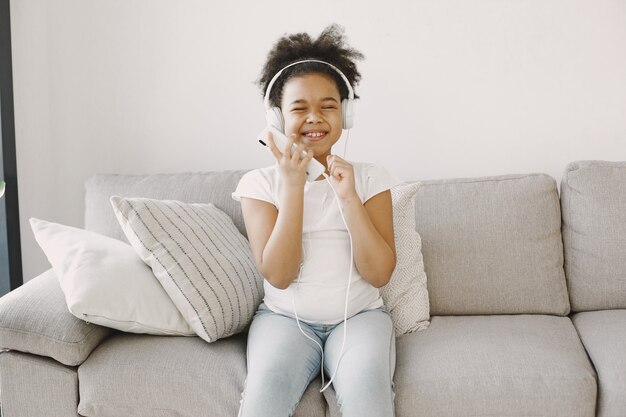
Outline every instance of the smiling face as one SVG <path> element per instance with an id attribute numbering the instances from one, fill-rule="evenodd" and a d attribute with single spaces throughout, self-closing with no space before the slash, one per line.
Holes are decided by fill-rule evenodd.
<path id="1" fill-rule="evenodd" d="M 326 157 L 331 154 L 331 148 L 339 139 L 342 133 L 342 115 L 340 94 L 335 81 L 329 75 L 318 73 L 312 73 L 293 77 L 286 82 L 283 88 L 281 106 L 282 113 L 285 121 L 285 135 L 297 134 L 296 143 L 302 143 L 308 148 L 313 150 L 315 159 L 327 167 Z"/>

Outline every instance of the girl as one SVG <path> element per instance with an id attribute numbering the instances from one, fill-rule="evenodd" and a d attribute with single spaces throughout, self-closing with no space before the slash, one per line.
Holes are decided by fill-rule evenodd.
<path id="1" fill-rule="evenodd" d="M 349 162 L 332 153 L 332 148 L 350 122 L 344 121 L 346 106 L 341 103 L 350 97 L 352 88 L 360 79 L 354 60 L 363 58 L 363 54 L 345 45 L 341 27 L 331 25 L 315 40 L 305 33 L 287 35 L 278 40 L 270 52 L 258 82 L 271 105 L 277 108 L 288 143 L 284 149 L 278 148 L 269 132 L 265 140 L 277 162 L 274 166 L 250 171 L 242 177 L 232 197 L 241 202 L 246 229 L 257 266 L 264 277 L 265 296 L 251 324 L 248 337 L 247 364 L 248 373 L 239 411 L 241 417 L 276 417 L 291 416 L 306 388 L 320 371 L 331 377 L 343 417 L 388 417 L 394 414 L 392 382 L 395 365 L 395 341 L 392 322 L 377 289 L 387 283 L 395 267 L 395 253 L 390 188 L 397 183 L 385 168 L 377 165 Z M 306 167 L 312 158 L 323 164 L 328 174 L 310 182 L 306 180 Z M 280 72 L 269 92 L 270 81 Z"/>

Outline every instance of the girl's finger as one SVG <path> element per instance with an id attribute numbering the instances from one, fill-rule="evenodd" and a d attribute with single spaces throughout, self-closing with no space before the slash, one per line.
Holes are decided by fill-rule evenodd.
<path id="1" fill-rule="evenodd" d="M 333 176 L 332 175 L 333 163 L 333 155 L 328 155 L 326 159 L 327 159 L 327 168 L 329 175 Z"/>
<path id="2" fill-rule="evenodd" d="M 308 149 L 306 152 L 306 156 L 299 162 L 304 165 L 306 165 L 305 166 L 309 164 L 309 162 L 313 159 L 314 153 L 311 149 Z"/>
<path id="3" fill-rule="evenodd" d="M 349 169 L 348 165 L 344 163 L 334 160 L 333 161 L 332 166 L 331 175 L 338 179 L 345 176 Z"/>
<path id="4" fill-rule="evenodd" d="M 328 165 L 328 171 L 330 176 L 333 177 L 334 177 L 334 173 L 336 169 L 336 166 L 334 164 L 330 163 Z"/>
<path id="5" fill-rule="evenodd" d="M 292 155 L 292 160 L 295 162 L 299 162 L 302 154 L 305 149 L 305 148 L 304 144 L 298 144 L 295 149 Z"/>
<path id="6" fill-rule="evenodd" d="M 287 137 L 287 142 L 285 148 L 283 152 L 283 156 L 287 159 L 289 159 L 293 157 L 292 148 L 294 143 L 295 133 Z"/>
<path id="7" fill-rule="evenodd" d="M 334 156 L 335 155 L 330 155 L 328 159 L 329 161 L 329 171 L 332 175 L 336 177 L 336 173 L 338 169 L 342 166 L 340 161 L 339 158 Z"/>

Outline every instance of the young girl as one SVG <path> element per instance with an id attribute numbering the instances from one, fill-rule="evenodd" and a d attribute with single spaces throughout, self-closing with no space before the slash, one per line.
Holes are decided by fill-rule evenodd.
<path id="1" fill-rule="evenodd" d="M 360 79 L 354 60 L 363 58 L 361 53 L 345 45 L 342 29 L 332 24 L 314 41 L 305 32 L 284 36 L 273 46 L 258 82 L 270 104 L 278 109 L 289 144 L 283 149 L 278 147 L 269 132 L 266 141 L 276 161 L 276 165 L 250 171 L 243 176 L 232 198 L 241 201 L 246 230 L 257 266 L 264 277 L 265 298 L 254 317 L 248 335 L 247 364 L 248 373 L 239 411 L 241 417 L 291 417 L 306 388 L 321 370 L 330 378 L 344 417 L 388 417 L 394 414 L 392 383 L 395 366 L 395 341 L 391 319 L 377 290 L 388 282 L 396 264 L 390 189 L 396 182 L 386 169 L 378 165 L 349 162 L 331 152 L 342 133 L 342 126 L 349 128 L 342 102 L 350 97 L 352 88 Z M 306 181 L 306 166 L 314 158 L 324 166 L 327 172 L 312 182 Z M 268 93 L 270 81 L 283 69 Z"/>

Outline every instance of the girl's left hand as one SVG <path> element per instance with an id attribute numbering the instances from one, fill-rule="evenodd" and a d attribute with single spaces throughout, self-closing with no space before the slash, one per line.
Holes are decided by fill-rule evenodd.
<path id="1" fill-rule="evenodd" d="M 344 201 L 353 198 L 358 198 L 355 187 L 354 170 L 352 165 L 336 155 L 329 155 L 327 158 L 328 171 L 329 175 L 329 179 L 339 199 Z"/>

